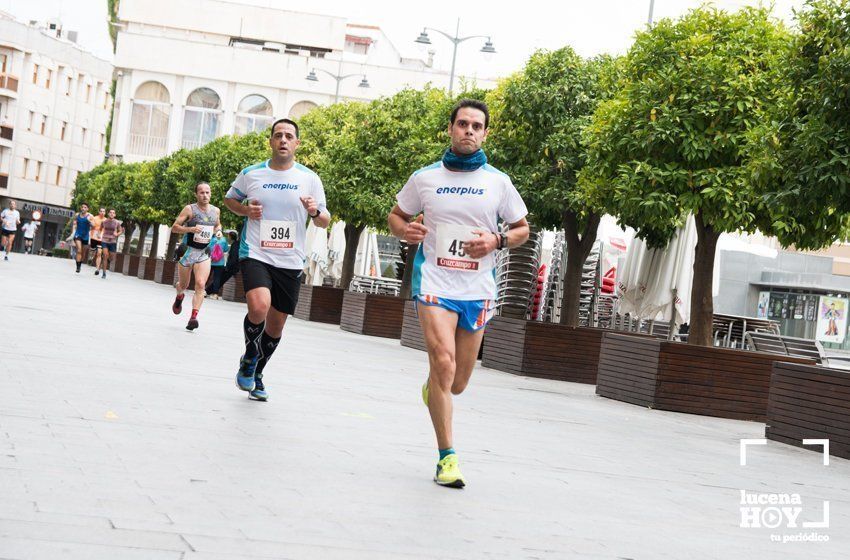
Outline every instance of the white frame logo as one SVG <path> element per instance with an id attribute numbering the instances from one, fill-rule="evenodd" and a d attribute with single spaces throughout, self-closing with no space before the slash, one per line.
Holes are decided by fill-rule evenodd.
<path id="1" fill-rule="evenodd" d="M 750 492 L 740 489 L 740 527 L 744 528 L 790 529 L 820 529 L 829 528 L 829 500 L 823 500 L 822 509 L 822 519 L 818 521 L 804 521 L 800 519 L 804 508 L 799 493 L 762 493 Z M 770 534 L 771 540 L 777 542 L 827 542 L 830 536 L 813 532 L 800 532 L 793 534 Z M 747 451 L 750 446 L 767 446 L 768 440 L 764 438 L 740 439 L 740 466 L 747 467 Z M 805 445 L 817 445 L 822 447 L 823 466 L 829 466 L 829 439 L 805 439 L 801 441 Z"/>

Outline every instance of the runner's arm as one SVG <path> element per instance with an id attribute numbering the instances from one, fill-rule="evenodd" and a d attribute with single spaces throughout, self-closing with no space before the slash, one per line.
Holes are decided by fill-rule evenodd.
<path id="1" fill-rule="evenodd" d="M 70 238 L 73 238 L 75 234 L 76 230 L 76 216 L 75 214 L 72 218 L 72 229 L 70 234 Z"/>
<path id="2" fill-rule="evenodd" d="M 197 226 L 192 227 L 188 227 L 181 225 L 184 223 L 191 217 L 191 210 L 187 204 L 178 216 L 171 228 L 172 232 L 180 234 L 192 233 L 196 233 L 198 230 Z"/>
<path id="3" fill-rule="evenodd" d="M 421 243 L 428 231 L 428 230 L 421 222 L 421 220 L 411 221 L 413 217 L 401 210 L 396 204 L 388 216 L 388 225 L 392 234 L 398 238 L 411 243 Z"/>
<path id="4" fill-rule="evenodd" d="M 530 232 L 529 224 L 525 218 L 519 219 L 519 221 L 509 224 L 509 230 L 507 233 L 507 248 L 511 248 L 519 246 L 523 244 L 528 240 Z"/>

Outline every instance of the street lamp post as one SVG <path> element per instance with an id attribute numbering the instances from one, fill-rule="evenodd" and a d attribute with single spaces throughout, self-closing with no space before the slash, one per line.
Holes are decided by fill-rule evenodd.
<path id="1" fill-rule="evenodd" d="M 453 90 L 453 83 L 456 65 L 457 50 L 459 44 L 467 40 L 475 38 L 485 38 L 486 42 L 479 52 L 490 54 L 496 53 L 489 36 L 479 35 L 475 35 L 463 37 L 459 37 L 459 29 L 460 19 L 458 19 L 455 34 L 452 36 L 440 30 L 432 28 L 425 27 L 418 37 L 415 42 L 420 44 L 427 45 L 431 44 L 427 31 L 430 30 L 441 34 L 453 43 L 453 52 L 449 86 L 449 95 Z"/>
<path id="2" fill-rule="evenodd" d="M 649 12 L 648 17 L 648 26 L 652 26 L 653 22 L 654 2 L 654 0 L 650 0 Z"/>
<path id="3" fill-rule="evenodd" d="M 318 69 L 318 71 L 322 72 L 336 80 L 336 85 L 334 103 L 338 102 L 339 99 L 340 83 L 345 79 L 353 77 L 362 76 L 362 79 L 358 87 L 363 88 L 369 88 L 370 86 L 365 74 L 356 74 L 338 75 L 322 69 Z M 318 82 L 319 78 L 316 74 L 316 68 L 312 68 L 305 79 L 312 82 Z"/>

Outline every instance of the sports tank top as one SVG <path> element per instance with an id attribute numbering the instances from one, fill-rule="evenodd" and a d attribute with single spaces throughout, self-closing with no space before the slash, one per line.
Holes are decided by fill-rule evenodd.
<path id="1" fill-rule="evenodd" d="M 185 227 L 201 226 L 203 230 L 201 233 L 186 233 L 185 240 L 188 246 L 198 249 L 206 249 L 209 245 L 215 227 L 218 221 L 218 210 L 214 205 L 209 205 L 208 210 L 204 213 L 196 203 L 190 205 L 192 215 L 189 220 L 185 223 Z"/>
<path id="2" fill-rule="evenodd" d="M 90 230 L 91 224 L 88 219 L 89 215 L 84 216 L 78 215 L 76 219 L 76 231 L 75 236 L 78 237 L 85 238 L 89 237 Z"/>

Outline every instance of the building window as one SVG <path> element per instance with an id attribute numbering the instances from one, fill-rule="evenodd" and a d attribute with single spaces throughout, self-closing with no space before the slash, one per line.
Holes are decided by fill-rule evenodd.
<path id="1" fill-rule="evenodd" d="M 32 110 L 29 113 L 29 119 L 28 123 L 27 128 L 28 131 L 32 131 L 34 127 L 35 121 L 35 114 Z"/>
<path id="2" fill-rule="evenodd" d="M 47 116 L 46 115 L 42 115 L 40 126 L 40 132 L 38 132 L 42 135 L 45 135 L 46 131 L 47 120 Z"/>
<path id="3" fill-rule="evenodd" d="M 197 148 L 213 140 L 217 136 L 221 112 L 221 101 L 216 92 L 209 88 L 198 88 L 189 95 L 184 113 L 181 147 L 189 149 Z"/>
<path id="4" fill-rule="evenodd" d="M 82 134 L 81 135 L 81 144 L 84 148 L 85 147 L 87 143 L 87 138 L 88 130 L 84 127 L 82 127 L 81 130 Z"/>
<path id="5" fill-rule="evenodd" d="M 91 97 L 91 89 L 92 89 L 90 84 L 86 84 L 86 91 L 85 102 L 89 104 Z"/>
<path id="6" fill-rule="evenodd" d="M 0 73 L 1 73 L 5 74 L 7 70 L 7 55 L 5 54 L 0 54 Z"/>
<path id="7" fill-rule="evenodd" d="M 55 183 L 58 187 L 61 183 L 62 166 L 57 166 L 56 170 Z"/>
<path id="8" fill-rule="evenodd" d="M 42 167 L 42 162 L 36 160 L 35 165 L 35 175 L 34 180 L 37 182 L 41 181 Z"/>
<path id="9" fill-rule="evenodd" d="M 170 112 L 170 99 L 168 91 L 161 83 L 150 81 L 140 85 L 133 100 L 130 133 L 129 152 L 137 155 L 161 157 L 166 154 L 168 132 Z"/>
<path id="10" fill-rule="evenodd" d="M 105 133 L 101 133 L 100 136 L 100 145 L 99 150 L 102 151 L 104 150 L 105 142 Z"/>
<path id="11" fill-rule="evenodd" d="M 33 70 L 32 83 L 37 85 L 38 81 L 39 66 L 36 64 L 33 65 Z"/>
<path id="12" fill-rule="evenodd" d="M 105 91 L 104 94 L 104 98 L 103 109 L 108 109 L 109 100 L 110 94 L 109 96 L 109 91 Z"/>
<path id="13" fill-rule="evenodd" d="M 23 165 L 21 171 L 21 177 L 25 179 L 27 179 L 28 170 L 29 164 L 29 159 L 27 158 L 23 158 Z"/>
<path id="14" fill-rule="evenodd" d="M 52 70 L 48 69 L 47 71 L 46 82 L 45 86 L 48 90 L 51 86 L 52 74 Z"/>
<path id="15" fill-rule="evenodd" d="M 317 104 L 309 101 L 301 101 L 294 104 L 289 113 L 289 118 L 294 120 L 299 118 L 317 106 Z"/>
<path id="16" fill-rule="evenodd" d="M 273 113 L 271 104 L 264 96 L 253 94 L 244 98 L 240 103 L 237 109 L 235 124 L 235 134 L 239 135 L 243 135 L 251 132 L 264 130 L 272 124 L 273 120 Z"/>
<path id="17" fill-rule="evenodd" d="M 64 121 L 63 120 L 60 124 L 60 140 L 65 140 L 65 135 L 68 123 Z"/>
<path id="18" fill-rule="evenodd" d="M 71 76 L 68 76 L 66 80 L 66 88 L 65 93 L 66 97 L 71 95 L 72 87 L 72 82 L 73 80 Z"/>

